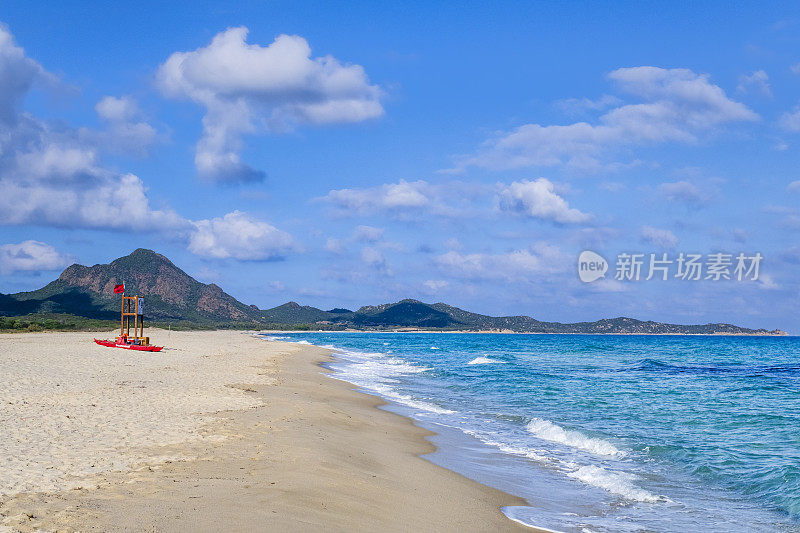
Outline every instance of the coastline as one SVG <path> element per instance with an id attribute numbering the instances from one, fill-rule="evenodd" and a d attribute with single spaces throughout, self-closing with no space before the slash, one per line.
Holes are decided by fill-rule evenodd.
<path id="1" fill-rule="evenodd" d="M 790 337 L 798 336 L 786 332 L 776 333 L 628 333 L 602 332 L 591 333 L 569 332 L 530 332 L 507 330 L 442 330 L 408 329 L 398 328 L 383 330 L 363 329 L 317 330 L 312 329 L 306 330 L 278 330 L 274 329 L 258 330 L 259 333 L 272 334 L 302 333 L 429 333 L 466 334 L 491 334 L 514 335 L 551 335 L 574 336 L 660 336 L 668 337 L 672 336 L 683 337 Z"/>
<path id="2" fill-rule="evenodd" d="M 378 408 L 386 403 L 380 398 L 352 390 L 352 385 L 325 375 L 324 362 L 332 360 L 329 349 L 263 340 L 235 332 L 172 332 L 169 344 L 164 331 L 153 331 L 153 338 L 173 347 L 190 340 L 197 346 L 207 346 L 206 358 L 227 357 L 216 349 L 221 341 L 262 355 L 260 364 L 249 367 L 253 380 L 232 384 L 232 392 L 256 402 L 254 406 L 215 413 L 212 421 L 205 421 L 201 432 L 206 438 L 151 448 L 149 458 L 128 469 L 103 471 L 81 479 L 75 488 L 53 492 L 30 492 L 0 498 L 0 531 L 53 530 L 246 530 L 251 529 L 404 530 L 471 531 L 495 529 L 535 531 L 509 520 L 499 509 L 511 505 L 527 505 L 524 500 L 480 484 L 419 457 L 436 449 L 426 438 L 433 433 L 415 425 L 412 419 Z M 37 342 L 52 343 L 68 338 L 91 342 L 91 334 L 38 334 Z M 93 357 L 109 356 L 112 349 L 96 347 Z"/>

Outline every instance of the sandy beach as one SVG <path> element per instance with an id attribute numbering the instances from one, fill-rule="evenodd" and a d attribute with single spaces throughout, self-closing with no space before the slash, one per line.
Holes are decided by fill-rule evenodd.
<path id="1" fill-rule="evenodd" d="M 326 350 L 315 347 L 261 340 L 240 332 L 168 332 L 151 330 L 153 341 L 168 346 L 163 352 L 143 354 L 93 345 L 91 333 L 0 334 L 0 365 L 4 376 L 0 397 L 0 531 L 227 531 L 314 530 L 450 531 L 529 530 L 507 519 L 499 510 L 505 505 L 524 505 L 523 500 L 479 484 L 418 457 L 435 449 L 424 437 L 430 433 L 403 417 L 377 408 L 382 402 L 377 398 L 352 391 L 349 384 L 327 377 L 319 364 L 330 356 Z"/>

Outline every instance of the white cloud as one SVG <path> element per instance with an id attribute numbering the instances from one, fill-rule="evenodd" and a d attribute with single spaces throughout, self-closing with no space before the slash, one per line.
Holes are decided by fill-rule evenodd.
<path id="1" fill-rule="evenodd" d="M 773 95 L 772 94 L 769 82 L 769 77 L 764 70 L 757 70 L 750 74 L 740 76 L 737 88 L 738 91 L 744 93 L 754 92 L 763 96 L 770 97 Z"/>
<path id="2" fill-rule="evenodd" d="M 800 74 L 800 62 L 799 62 L 790 66 L 790 70 L 795 74 Z"/>
<path id="3" fill-rule="evenodd" d="M 262 260 L 277 259 L 294 250 L 294 244 L 290 235 L 265 222 L 259 220 L 243 212 L 234 211 L 221 217 L 193 222 L 194 230 L 190 235 L 188 248 L 192 253 L 202 256 L 224 259 L 229 258 L 240 260 Z"/>
<path id="4" fill-rule="evenodd" d="M 497 279 L 511 281 L 533 281 L 542 274 L 550 274 L 564 271 L 569 263 L 569 259 L 556 247 L 542 243 L 537 243 L 529 249 L 517 250 L 505 253 L 495 254 L 477 253 L 465 254 L 455 251 L 450 251 L 437 257 L 435 261 L 438 267 L 444 272 L 451 276 L 469 279 Z"/>
<path id="5" fill-rule="evenodd" d="M 534 181 L 522 180 L 502 187 L 498 194 L 498 207 L 503 211 L 518 213 L 533 218 L 547 220 L 561 224 L 574 224 L 585 223 L 591 220 L 592 216 L 570 207 L 564 199 L 554 192 L 554 184 L 545 178 L 540 178 Z"/>
<path id="6" fill-rule="evenodd" d="M 54 84 L 55 77 L 25 55 L 24 51 L 14 43 L 13 37 L 5 27 L 0 26 L 0 191 L 0 225 L 34 224 L 48 226 L 146 231 L 155 229 L 174 230 L 185 226 L 185 221 L 171 211 L 153 209 L 150 205 L 144 184 L 134 174 L 121 174 L 100 166 L 97 147 L 78 131 L 61 125 L 52 125 L 21 109 L 22 102 L 31 87 L 38 83 Z"/>
<path id="7" fill-rule="evenodd" d="M 8 244 L 0 245 L 0 273 L 7 275 L 17 271 L 43 271 L 58 270 L 70 265 L 74 261 L 70 256 L 60 253 L 52 246 L 42 242 L 32 240 L 28 240 L 17 244 Z"/>
<path id="8" fill-rule="evenodd" d="M 382 252 L 376 248 L 372 247 L 364 247 L 360 254 L 362 262 L 373 268 L 382 269 L 386 269 L 386 259 Z"/>
<path id="9" fill-rule="evenodd" d="M 795 106 L 792 110 L 782 114 L 778 122 L 780 127 L 787 131 L 796 132 L 800 132 L 800 106 Z"/>
<path id="10" fill-rule="evenodd" d="M 149 146 L 155 142 L 158 135 L 155 129 L 148 123 L 139 119 L 141 115 L 136 101 L 130 96 L 115 97 L 107 95 L 96 104 L 95 109 L 101 120 L 107 124 L 108 130 L 97 135 L 98 141 L 115 150 L 126 153 L 134 152 L 140 155 L 146 155 Z"/>
<path id="11" fill-rule="evenodd" d="M 57 78 L 46 71 L 35 61 L 25 56 L 24 50 L 15 43 L 12 35 L 8 30 L 6 26 L 0 23 L 0 123 L 6 123 L 14 121 L 19 113 L 18 109 L 27 93 L 35 84 L 52 84 Z"/>
<path id="12" fill-rule="evenodd" d="M 132 97 L 128 96 L 117 97 L 109 96 L 105 96 L 95 105 L 95 109 L 101 119 L 109 121 L 113 121 L 124 122 L 132 120 L 139 112 L 137 103 Z"/>
<path id="13" fill-rule="evenodd" d="M 710 195 L 699 188 L 690 182 L 685 180 L 674 182 L 668 182 L 660 184 L 658 189 L 668 200 L 693 205 L 701 205 L 705 203 L 710 199 Z"/>
<path id="14" fill-rule="evenodd" d="M 31 225 L 125 231 L 145 231 L 160 232 L 186 240 L 194 253 L 207 256 L 258 259 L 281 255 L 291 249 L 291 237 L 270 225 L 238 212 L 231 213 L 220 219 L 190 221 L 167 208 L 155 209 L 152 205 L 144 182 L 134 174 L 117 172 L 100 165 L 101 137 L 107 133 L 71 129 L 67 126 L 48 123 L 20 109 L 26 94 L 37 82 L 53 86 L 56 78 L 26 56 L 5 27 L 0 26 L 0 191 L 0 225 Z M 138 111 L 135 101 L 128 97 L 106 97 L 99 102 L 96 109 L 101 118 L 109 124 L 109 131 L 135 123 Z"/>
<path id="15" fill-rule="evenodd" d="M 336 215 L 342 216 L 382 214 L 401 219 L 415 219 L 422 215 L 432 215 L 452 217 L 476 214 L 474 207 L 476 202 L 484 201 L 491 198 L 492 187 L 475 182 L 466 182 L 454 181 L 446 183 L 434 184 L 421 180 L 411 182 L 403 180 L 397 182 L 381 184 L 373 187 L 331 190 L 328 194 L 315 200 L 329 204 Z"/>
<path id="16" fill-rule="evenodd" d="M 243 26 L 228 29 L 216 35 L 208 46 L 191 51 L 173 53 L 159 68 L 157 74 L 159 85 L 164 94 L 172 97 L 187 98 L 205 107 L 202 136 L 197 146 L 195 162 L 200 175 L 215 181 L 251 181 L 263 178 L 263 173 L 248 166 L 240 160 L 243 135 L 256 132 L 262 126 L 274 130 L 286 129 L 296 124 L 317 125 L 361 121 L 381 116 L 384 111 L 380 101 L 383 91 L 376 85 L 371 85 L 362 66 L 343 64 L 331 56 L 312 58 L 310 45 L 300 36 L 280 35 L 268 46 L 246 43 L 248 29 Z"/>
<path id="17" fill-rule="evenodd" d="M 449 283 L 444 280 L 427 280 L 423 282 L 423 286 L 427 288 L 430 292 L 436 293 L 448 287 Z"/>
<path id="18" fill-rule="evenodd" d="M 281 258 L 294 249 L 294 244 L 290 235 L 273 226 L 239 211 L 232 211 L 225 216 L 193 222 L 195 228 L 189 238 L 189 251 L 198 255 L 220 259 L 232 258 L 247 261 L 255 261 Z"/>
<path id="19" fill-rule="evenodd" d="M 386 229 L 379 228 L 363 225 L 358 225 L 355 230 L 353 238 L 357 241 L 362 241 L 373 242 L 379 240 L 383 235 Z"/>
<path id="20" fill-rule="evenodd" d="M 642 99 L 642 103 L 621 105 L 602 115 L 597 123 L 579 122 L 567 125 L 554 125 L 526 124 L 510 132 L 503 132 L 486 142 L 472 155 L 460 158 L 452 171 L 458 172 L 472 166 L 497 170 L 535 166 L 565 165 L 584 170 L 596 170 L 610 154 L 622 147 L 673 142 L 691 143 L 697 141 L 699 135 L 725 123 L 757 120 L 758 116 L 744 105 L 728 98 L 723 90 L 709 81 L 709 76 L 695 73 L 687 69 L 665 69 L 654 67 L 634 67 L 615 70 L 607 76 L 624 92 Z"/>
<path id="21" fill-rule="evenodd" d="M 677 237 L 669 230 L 655 228 L 650 226 L 643 226 L 641 229 L 640 236 L 643 242 L 654 245 L 660 249 L 674 249 L 678 242 Z"/>
<path id="22" fill-rule="evenodd" d="M 396 183 L 385 184 L 371 188 L 331 190 L 323 199 L 344 212 L 359 213 L 365 214 L 383 211 L 400 211 L 406 209 L 417 209 L 431 205 L 433 193 L 432 187 L 426 182 L 422 180 L 411 182 L 401 180 Z"/>
<path id="23" fill-rule="evenodd" d="M 781 288 L 779 284 L 775 282 L 771 275 L 761 273 L 757 281 L 759 288 L 766 290 L 777 290 Z"/>
<path id="24" fill-rule="evenodd" d="M 787 191 L 800 193 L 800 180 L 798 180 L 790 183 L 787 187 Z"/>

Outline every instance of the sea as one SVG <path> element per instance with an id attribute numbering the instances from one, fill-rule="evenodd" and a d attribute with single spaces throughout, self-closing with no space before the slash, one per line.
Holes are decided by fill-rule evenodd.
<path id="1" fill-rule="evenodd" d="M 503 508 L 510 521 L 566 532 L 673 532 L 800 531 L 800 337 L 473 334 L 469 333 L 295 332 L 265 335 L 265 338 L 325 346 L 334 350 L 333 377 L 353 384 L 355 389 L 385 398 L 388 409 L 404 415 L 437 434 L 429 439 L 439 448 L 426 459 L 485 484 L 525 498 L 529 505 Z"/>

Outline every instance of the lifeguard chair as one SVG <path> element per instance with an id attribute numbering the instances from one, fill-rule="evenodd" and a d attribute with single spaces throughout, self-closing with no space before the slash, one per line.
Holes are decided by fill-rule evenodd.
<path id="1" fill-rule="evenodd" d="M 139 346 L 149 346 L 149 337 L 144 336 L 143 303 L 143 298 L 138 296 L 127 296 L 123 293 L 121 301 L 121 323 L 120 336 L 116 339 L 118 343 L 121 342 L 131 343 Z M 131 336 L 131 327 L 133 327 L 133 336 Z"/>
<path id="2" fill-rule="evenodd" d="M 139 296 L 125 296 L 124 282 L 122 285 L 114 285 L 114 293 L 122 293 L 121 302 L 121 311 L 120 334 L 113 342 L 108 340 L 94 339 L 94 342 L 103 346 L 135 350 L 155 352 L 161 351 L 164 347 L 151 345 L 149 337 L 144 336 L 143 303 L 143 298 Z M 133 328 L 133 335 L 131 335 L 131 328 Z"/>

